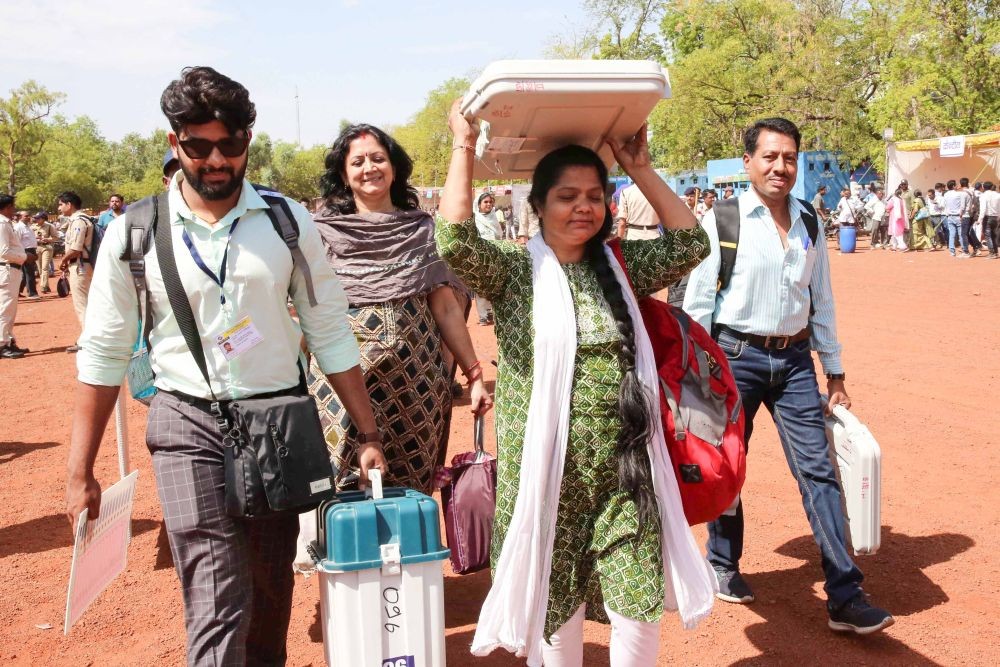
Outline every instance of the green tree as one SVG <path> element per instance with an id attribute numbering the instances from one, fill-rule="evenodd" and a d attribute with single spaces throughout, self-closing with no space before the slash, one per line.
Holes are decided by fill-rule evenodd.
<path id="1" fill-rule="evenodd" d="M 276 179 L 273 169 L 273 163 L 274 143 L 266 131 L 255 134 L 248 150 L 248 158 L 247 177 L 251 182 L 266 185 L 272 185 Z"/>
<path id="2" fill-rule="evenodd" d="M 451 78 L 430 92 L 424 105 L 407 124 L 393 129 L 392 135 L 403 146 L 414 162 L 414 170 L 410 182 L 417 186 L 435 187 L 443 185 L 451 155 L 452 139 L 447 120 L 454 100 L 464 94 L 469 88 L 469 80 L 461 78 Z"/>
<path id="3" fill-rule="evenodd" d="M 298 149 L 282 158 L 282 169 L 280 182 L 278 186 L 282 193 L 297 200 L 304 199 L 312 199 L 320 195 L 320 179 L 324 171 L 324 158 L 326 151 L 326 147 L 322 145 L 317 145 L 307 149 Z"/>
<path id="4" fill-rule="evenodd" d="M 893 18 L 895 35 L 891 56 L 887 58 L 882 73 L 882 85 L 870 108 L 871 122 L 874 128 L 893 127 L 897 140 L 982 132 L 1000 120 L 1000 87 L 997 83 L 1000 70 L 1000 2 L 990 0 L 905 0 Z"/>
<path id="5" fill-rule="evenodd" d="M 621 60 L 650 60 L 661 61 L 664 56 L 664 48 L 657 30 L 657 24 L 669 4 L 664 0 L 585 0 L 584 5 L 588 13 L 604 30 L 598 41 L 596 57 L 600 59 Z"/>
<path id="6" fill-rule="evenodd" d="M 49 138 L 41 151 L 25 166 L 22 181 L 31 184 L 19 191 L 19 199 L 26 207 L 51 209 L 55 204 L 55 198 L 61 191 L 72 190 L 78 194 L 87 208 L 100 209 L 105 205 L 111 188 L 109 146 L 100 133 L 95 122 L 87 116 L 81 116 L 70 122 L 58 115 L 48 127 Z"/>
<path id="7" fill-rule="evenodd" d="M 42 151 L 49 137 L 46 119 L 65 97 L 62 93 L 52 92 L 30 79 L 12 92 L 8 99 L 0 99 L 0 156 L 4 159 L 7 172 L 6 180 L 8 194 L 14 194 L 16 190 L 16 173 L 20 163 L 37 155 Z"/>

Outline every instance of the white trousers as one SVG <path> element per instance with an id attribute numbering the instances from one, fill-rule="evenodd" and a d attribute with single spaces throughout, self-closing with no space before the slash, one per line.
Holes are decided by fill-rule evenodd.
<path id="1" fill-rule="evenodd" d="M 660 635 L 660 622 L 648 623 L 627 618 L 612 611 L 605 604 L 605 610 L 611 620 L 610 667 L 654 667 L 657 663 Z M 574 615 L 551 636 L 551 645 L 543 643 L 542 656 L 545 667 L 583 667 L 583 632 L 586 605 L 581 605 Z"/>
<path id="2" fill-rule="evenodd" d="M 0 347 L 4 347 L 10 343 L 13 338 L 13 328 L 18 305 L 18 295 L 22 273 L 20 269 L 14 269 L 5 265 L 0 267 Z"/>
<path id="3" fill-rule="evenodd" d="M 895 249 L 902 250 L 907 249 L 907 245 L 905 241 L 905 237 L 902 235 L 891 235 L 890 246 Z"/>

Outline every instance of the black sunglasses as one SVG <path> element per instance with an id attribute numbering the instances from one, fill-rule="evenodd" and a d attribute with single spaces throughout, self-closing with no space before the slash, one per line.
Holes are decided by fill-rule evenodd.
<path id="1" fill-rule="evenodd" d="M 250 140 L 248 136 L 227 137 L 216 141 L 200 138 L 178 139 L 178 143 L 186 155 L 192 159 L 205 159 L 209 157 L 215 148 L 218 148 L 221 154 L 228 158 L 238 157 L 246 151 Z"/>

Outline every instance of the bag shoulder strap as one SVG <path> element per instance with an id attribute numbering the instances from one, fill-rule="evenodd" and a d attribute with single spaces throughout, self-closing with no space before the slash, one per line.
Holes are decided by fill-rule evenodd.
<path id="1" fill-rule="evenodd" d="M 165 288 L 171 308 L 188 347 L 193 356 L 213 398 L 212 411 L 214 415 L 219 404 L 212 388 L 207 369 L 207 363 L 202 343 L 187 294 L 180 279 L 174 255 L 172 238 L 169 223 L 155 226 L 154 234 L 156 253 Z M 221 417 L 221 410 L 218 411 L 217 420 Z"/>
<path id="2" fill-rule="evenodd" d="M 717 291 L 721 291 L 729 285 L 732 275 L 736 258 L 740 234 L 739 197 L 733 198 L 716 202 L 713 207 L 719 239 L 720 263 Z"/>
<path id="3" fill-rule="evenodd" d="M 279 193 L 259 185 L 252 185 L 268 206 L 267 214 L 276 232 L 283 240 L 291 253 L 294 265 L 304 277 L 310 306 L 315 307 L 318 303 L 315 294 L 310 267 L 299 245 L 299 229 L 286 199 Z"/>
<path id="4" fill-rule="evenodd" d="M 818 241 L 819 232 L 818 219 L 815 209 L 809 202 L 800 199 L 799 201 L 805 210 L 801 217 L 814 248 Z M 812 298 L 812 289 L 810 283 L 810 316 L 815 315 L 815 307 Z"/>
<path id="5" fill-rule="evenodd" d="M 798 200 L 804 209 L 802 220 L 807 230 L 807 232 L 812 243 L 815 246 L 818 240 L 819 232 L 818 217 L 815 209 L 810 202 L 802 199 Z"/>
<path id="6" fill-rule="evenodd" d="M 126 245 L 119 259 L 128 262 L 137 296 L 140 320 L 143 326 L 142 339 L 147 349 L 149 348 L 149 335 L 152 327 L 151 302 L 145 279 L 145 256 L 151 247 L 153 230 L 159 218 L 169 220 L 167 197 L 153 195 L 131 205 L 126 216 Z"/>

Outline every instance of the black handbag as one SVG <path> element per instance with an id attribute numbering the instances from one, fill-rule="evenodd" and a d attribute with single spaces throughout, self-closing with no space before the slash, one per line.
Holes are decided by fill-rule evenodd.
<path id="1" fill-rule="evenodd" d="M 292 389 L 230 401 L 219 401 L 211 388 L 204 351 L 192 310 L 177 270 L 169 224 L 156 225 L 154 235 L 156 251 L 168 299 L 179 326 L 212 396 L 210 410 L 223 436 L 226 497 L 226 513 L 233 517 L 254 518 L 281 511 L 305 512 L 334 497 L 333 472 L 316 404 L 305 388 L 304 374 L 300 366 L 300 384 Z"/>
<path id="2" fill-rule="evenodd" d="M 70 287 L 68 277 L 65 275 L 63 275 L 58 278 L 56 286 L 56 291 L 59 297 L 67 297 L 70 293 Z"/>

